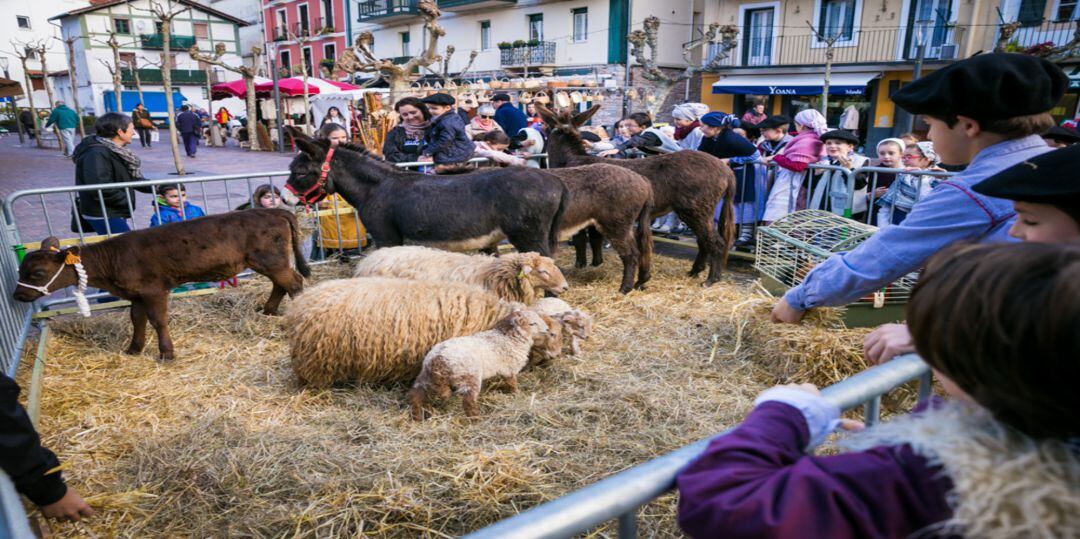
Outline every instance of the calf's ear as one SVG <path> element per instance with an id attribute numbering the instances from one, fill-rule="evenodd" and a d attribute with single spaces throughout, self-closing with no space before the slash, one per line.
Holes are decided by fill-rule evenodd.
<path id="1" fill-rule="evenodd" d="M 60 241 L 55 236 L 51 236 L 44 239 L 41 243 L 40 249 L 48 251 L 58 251 L 60 247 Z"/>

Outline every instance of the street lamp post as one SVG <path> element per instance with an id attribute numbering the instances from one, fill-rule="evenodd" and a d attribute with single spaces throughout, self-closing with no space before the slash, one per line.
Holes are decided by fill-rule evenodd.
<path id="1" fill-rule="evenodd" d="M 913 71 L 913 76 L 912 81 L 918 80 L 921 76 L 922 67 L 924 59 L 925 53 L 924 31 L 925 25 L 932 21 L 924 20 L 916 21 L 916 62 Z M 902 132 L 907 133 L 913 131 L 914 121 L 914 115 L 908 114 L 905 120 L 905 124 Z"/>
<path id="2" fill-rule="evenodd" d="M 25 141 L 23 131 L 18 116 L 18 112 L 15 104 L 15 100 L 14 96 L 9 96 L 10 107 L 12 116 L 15 121 L 16 128 L 21 146 Z M 0 59 L 0 69 L 2 69 L 4 74 L 4 78 L 10 80 L 9 69 L 10 59 L 3 55 Z"/>

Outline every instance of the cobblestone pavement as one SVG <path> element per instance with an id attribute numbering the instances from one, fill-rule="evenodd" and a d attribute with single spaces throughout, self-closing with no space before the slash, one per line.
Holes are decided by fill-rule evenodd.
<path id="1" fill-rule="evenodd" d="M 240 180 L 206 183 L 204 188 L 195 183 L 188 186 L 189 201 L 213 213 L 226 211 L 246 201 L 250 189 L 269 181 L 263 173 L 285 171 L 292 157 L 291 153 L 251 152 L 238 148 L 232 140 L 225 148 L 199 147 L 195 158 L 181 157 L 188 179 L 213 175 L 250 174 L 255 177 L 248 181 Z M 29 141 L 20 146 L 17 135 L 0 136 L 0 199 L 5 199 L 13 192 L 26 189 L 74 186 L 74 163 L 61 155 L 56 148 L 39 149 Z M 61 238 L 78 236 L 69 231 L 71 199 L 69 194 L 44 196 L 44 210 L 41 196 L 17 199 L 13 208 L 20 239 L 25 242 L 39 241 L 51 232 Z M 169 145 L 163 141 L 142 149 L 137 142 L 131 148 L 141 158 L 144 175 L 149 179 L 177 178 Z M 146 227 L 154 210 L 150 194 L 136 193 L 136 209 L 132 224 L 140 229 Z M 272 182 L 280 187 L 285 178 L 275 177 Z"/>

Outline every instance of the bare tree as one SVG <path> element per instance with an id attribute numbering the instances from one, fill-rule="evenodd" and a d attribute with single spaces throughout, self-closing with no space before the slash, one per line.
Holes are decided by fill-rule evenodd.
<path id="1" fill-rule="evenodd" d="M 314 134 L 313 116 L 311 115 L 309 77 L 314 66 L 309 67 L 307 62 L 301 53 L 300 64 L 300 70 L 302 75 L 303 87 L 304 121 L 304 131 L 309 135 Z M 287 32 L 287 37 L 298 44 L 301 51 L 311 42 L 310 30 L 301 35 L 298 35 L 292 32 Z"/>
<path id="2" fill-rule="evenodd" d="M 201 52 L 195 47 L 190 48 L 188 52 L 193 59 L 212 65 L 218 66 L 229 71 L 241 75 L 245 82 L 246 96 L 246 110 L 248 121 L 248 136 L 251 151 L 263 151 L 257 135 L 257 116 L 255 92 L 255 81 L 261 61 L 263 50 L 257 46 L 252 46 L 252 67 L 243 66 L 232 66 L 225 63 L 221 58 L 226 52 L 226 46 L 222 43 L 218 43 L 212 56 Z"/>
<path id="3" fill-rule="evenodd" d="M 182 162 L 180 158 L 175 121 L 175 106 L 173 100 L 173 91 L 171 77 L 172 64 L 171 51 L 171 26 L 174 18 L 190 9 L 187 5 L 175 5 L 173 0 L 149 0 L 150 9 L 141 11 L 149 11 L 160 27 L 160 31 L 162 38 L 163 50 L 161 54 L 162 80 L 167 108 L 170 144 L 173 155 L 175 168 L 178 175 L 185 175 Z"/>
<path id="4" fill-rule="evenodd" d="M 212 102 L 212 80 L 213 76 L 212 65 L 207 63 L 203 62 L 205 64 L 206 88 L 208 104 L 208 112 L 211 116 L 211 120 L 209 121 L 210 137 L 208 144 L 215 147 L 220 147 L 224 146 L 221 135 L 220 129 L 217 122 L 213 117 Z"/>
<path id="5" fill-rule="evenodd" d="M 41 66 L 43 85 L 46 91 L 50 111 L 55 110 L 55 103 L 54 94 L 50 79 L 47 63 L 46 54 L 49 48 L 45 40 L 38 40 L 31 45 L 27 45 L 27 49 L 35 51 Z M 62 137 L 60 136 L 59 127 L 54 124 L 53 131 L 57 139 L 58 145 L 61 153 L 68 153 Z"/>
<path id="6" fill-rule="evenodd" d="M 139 72 L 139 67 L 137 57 L 132 56 L 128 63 L 131 74 L 136 87 L 137 94 L 140 102 L 145 104 L 145 99 L 143 93 L 143 89 Z M 156 67 L 160 67 L 156 64 L 147 60 L 147 64 Z"/>
<path id="7" fill-rule="evenodd" d="M 68 61 L 68 77 L 70 82 L 72 97 L 72 103 L 78 117 L 78 127 L 81 138 L 86 136 L 82 111 L 79 100 L 78 83 L 74 51 L 74 43 L 82 36 L 72 36 L 65 39 L 53 37 L 65 44 Z"/>
<path id="8" fill-rule="evenodd" d="M 28 63 L 29 57 L 32 50 L 29 46 L 13 40 L 9 43 L 11 43 L 15 55 L 20 61 L 23 71 L 27 99 L 32 118 L 32 125 L 30 127 L 33 131 L 37 146 L 43 148 L 44 144 L 41 138 L 39 129 L 40 123 L 37 111 L 35 107 L 33 96 L 33 88 L 29 74 Z"/>
<path id="9" fill-rule="evenodd" d="M 431 69 L 430 66 L 424 66 L 425 70 L 441 78 L 445 88 L 450 82 L 449 65 L 452 57 L 456 50 L 453 45 L 448 45 L 445 50 L 446 51 L 441 60 L 441 70 L 437 72 Z M 458 74 L 459 79 L 465 77 L 466 73 L 471 69 L 475 60 L 478 55 L 478 51 L 471 50 L 468 63 Z"/>
<path id="10" fill-rule="evenodd" d="M 839 30 L 833 36 L 827 36 L 817 29 L 807 20 L 807 23 L 815 37 L 826 45 L 825 60 L 825 68 L 821 109 L 821 114 L 827 118 L 828 113 L 827 110 L 828 106 L 829 90 L 830 85 L 832 64 L 834 59 L 834 47 L 841 34 Z"/>
<path id="11" fill-rule="evenodd" d="M 682 71 L 674 76 L 670 76 L 657 66 L 658 52 L 658 33 L 660 26 L 660 19 L 650 15 L 643 23 L 643 29 L 631 31 L 627 38 L 631 46 L 630 54 L 642 67 L 642 77 L 655 83 L 658 95 L 656 100 L 649 105 L 650 113 L 655 113 L 665 102 L 668 95 L 677 83 L 690 79 L 697 73 L 705 71 L 715 71 L 730 54 L 737 44 L 738 28 L 733 25 L 722 25 L 713 22 L 702 36 L 684 44 L 681 52 L 687 66 Z M 693 51 L 709 43 L 716 42 L 718 35 L 720 47 L 716 55 L 704 65 L 698 65 L 690 58 Z M 646 46 L 650 50 L 647 57 L 645 52 Z"/>
<path id="12" fill-rule="evenodd" d="M 118 112 L 123 112 L 122 99 L 122 63 L 120 53 L 120 47 L 127 45 L 122 45 L 117 38 L 116 31 L 108 31 L 109 36 L 107 40 L 94 39 L 94 41 L 107 46 L 112 50 L 113 59 L 111 64 L 101 59 L 97 60 L 106 67 L 112 76 L 113 80 L 116 110 Z"/>
<path id="13" fill-rule="evenodd" d="M 372 33 L 365 31 L 358 36 L 353 47 L 345 50 L 335 63 L 335 69 L 351 74 L 362 73 L 376 73 L 390 85 L 390 100 L 395 102 L 399 94 L 408 92 L 412 72 L 422 67 L 426 67 L 442 59 L 437 53 L 438 39 L 445 34 L 445 30 L 437 23 L 441 14 L 434 0 L 419 0 L 417 8 L 425 21 L 423 26 L 427 29 L 428 40 L 421 55 L 412 57 L 405 64 L 394 64 L 390 59 L 377 59 L 372 52 L 373 38 Z"/>

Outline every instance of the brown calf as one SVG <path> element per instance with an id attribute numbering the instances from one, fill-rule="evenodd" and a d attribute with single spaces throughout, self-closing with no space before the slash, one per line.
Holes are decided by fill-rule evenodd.
<path id="1" fill-rule="evenodd" d="M 210 216 L 122 234 L 98 243 L 61 250 L 55 237 L 45 238 L 40 249 L 26 255 L 19 269 L 20 284 L 13 295 L 16 300 L 30 302 L 47 293 L 78 283 L 73 261 L 81 260 L 89 285 L 106 290 L 114 295 L 131 301 L 130 314 L 134 329 L 131 344 L 125 353 L 140 354 L 145 345 L 147 319 L 157 332 L 161 361 L 174 359 L 174 349 L 168 330 L 168 294 L 174 287 L 187 282 L 225 280 L 249 268 L 273 281 L 273 289 L 263 309 L 264 314 L 275 314 L 286 292 L 292 297 L 303 289 L 303 278 L 311 274 L 301 252 L 297 221 L 292 213 L 279 209 L 257 209 Z"/>

